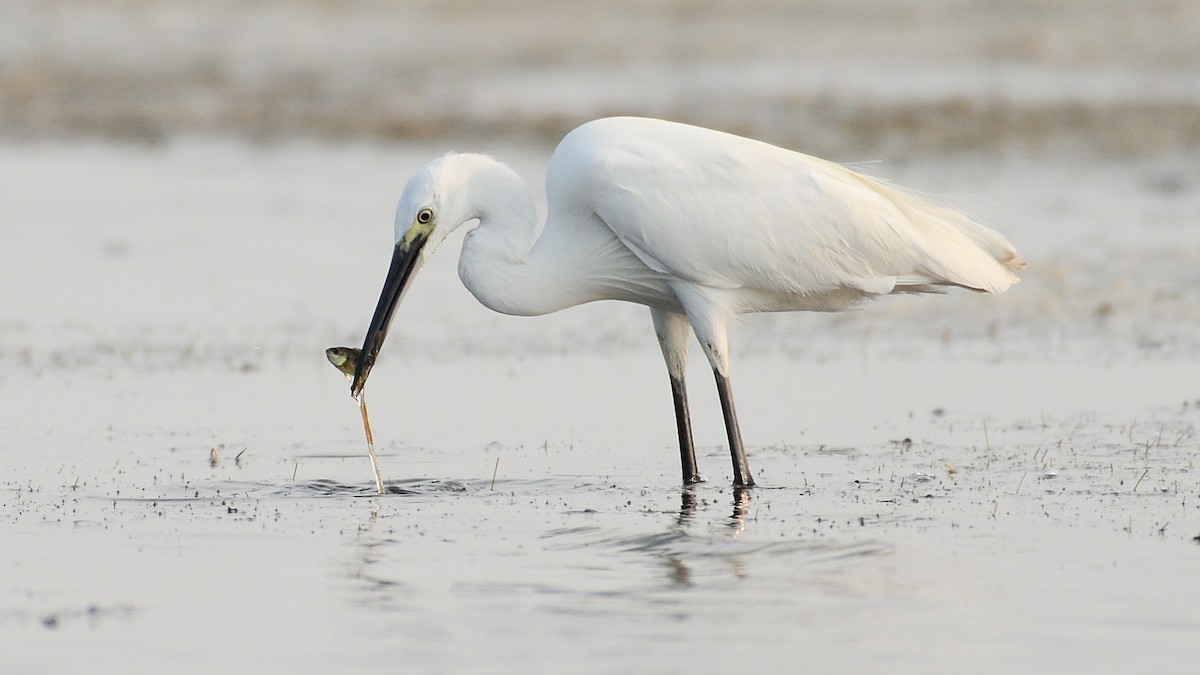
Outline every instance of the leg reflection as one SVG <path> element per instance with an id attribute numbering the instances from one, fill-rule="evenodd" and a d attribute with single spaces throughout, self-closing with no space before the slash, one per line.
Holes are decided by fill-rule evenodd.
<path id="1" fill-rule="evenodd" d="M 745 521 L 751 510 L 751 499 L 752 489 L 748 486 L 732 488 L 732 513 L 727 522 L 728 526 L 733 530 L 735 537 L 745 529 Z M 682 489 L 680 493 L 680 506 L 676 520 L 676 526 L 681 529 L 685 529 L 692 524 L 695 518 L 699 502 L 695 489 L 689 486 Z"/>
<path id="2" fill-rule="evenodd" d="M 662 558 L 665 564 L 668 581 L 672 587 L 687 587 L 692 585 L 692 570 L 681 554 L 669 553 Z M 686 531 L 693 521 L 697 510 L 698 500 L 695 490 L 690 486 L 686 486 L 681 489 L 680 496 L 680 506 L 673 529 L 686 536 Z"/>
<path id="3" fill-rule="evenodd" d="M 751 509 L 751 487 L 733 487 L 733 501 L 732 514 L 729 520 L 729 525 L 733 532 L 733 537 L 736 538 L 745 530 L 745 525 L 746 519 Z"/>
<path id="4" fill-rule="evenodd" d="M 677 526 L 680 528 L 685 528 L 690 525 L 694 518 L 697 506 L 697 498 L 694 489 L 690 487 L 684 487 L 681 491 L 681 503 L 677 518 Z"/>
<path id="5" fill-rule="evenodd" d="M 737 540 L 744 531 L 748 520 L 752 520 L 751 514 L 752 488 L 745 486 L 732 489 L 732 509 L 730 515 L 724 518 L 715 515 L 710 519 L 699 519 L 697 514 L 701 507 L 718 507 L 720 500 L 701 499 L 695 487 L 684 487 L 680 493 L 680 508 L 671 528 L 675 535 L 659 554 L 664 565 L 667 580 L 672 587 L 678 588 L 691 587 L 697 583 L 695 565 L 713 557 L 711 544 L 721 541 Z M 744 578 L 747 574 L 745 560 L 731 548 L 727 556 L 716 556 L 727 561 L 730 573 L 737 578 Z M 692 532 L 699 521 L 701 532 Z M 696 553 L 701 549 L 705 550 L 704 554 Z"/>
<path id="6" fill-rule="evenodd" d="M 679 555 L 669 555 L 664 558 L 667 568 L 667 574 L 669 582 L 674 587 L 687 587 L 692 585 L 692 573 L 691 568 Z"/>

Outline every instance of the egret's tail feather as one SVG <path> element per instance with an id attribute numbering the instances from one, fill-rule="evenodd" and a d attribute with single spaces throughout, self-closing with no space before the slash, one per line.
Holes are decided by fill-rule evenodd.
<path id="1" fill-rule="evenodd" d="M 1020 280 L 1013 272 L 1025 265 L 1012 243 L 1003 235 L 973 220 L 959 211 L 925 202 L 888 185 L 894 202 L 901 208 L 912 224 L 922 259 L 917 271 L 918 285 L 922 276 L 931 277 L 923 282 L 938 285 L 956 285 L 972 290 L 991 293 L 1001 293 Z"/>
<path id="2" fill-rule="evenodd" d="M 947 280 L 971 289 L 993 293 L 1003 292 L 1020 280 L 1013 272 L 1024 267 L 1025 263 L 1011 242 L 1003 235 L 975 221 L 955 210 L 935 206 L 934 216 L 966 238 L 964 247 L 946 246 L 947 239 L 939 239 L 939 248 L 946 247 L 946 251 L 938 251 L 942 261 L 948 273 Z"/>
<path id="3" fill-rule="evenodd" d="M 907 222 L 916 268 L 910 273 L 896 278 L 896 292 L 926 292 L 920 288 L 954 285 L 981 292 L 1001 293 L 1020 280 L 1012 272 L 1025 266 L 1025 262 L 1005 236 L 979 223 L 957 210 L 932 203 L 890 183 L 854 173 L 860 182 L 873 189 L 899 209 Z"/>

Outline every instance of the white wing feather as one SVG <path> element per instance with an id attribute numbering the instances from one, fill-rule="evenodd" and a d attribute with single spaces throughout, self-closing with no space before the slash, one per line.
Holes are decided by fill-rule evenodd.
<path id="1" fill-rule="evenodd" d="M 988 292 L 1002 292 L 1018 280 L 1010 271 L 1024 265 L 1009 240 L 954 210 L 930 204 L 898 189 L 833 163 L 737 136 L 684 125 L 637 118 L 611 118 L 586 124 L 567 136 L 552 157 L 547 194 L 568 197 L 562 201 L 591 209 L 637 257 L 655 271 L 708 287 L 741 288 L 808 296 L 850 289 L 873 295 L 950 284 Z"/>

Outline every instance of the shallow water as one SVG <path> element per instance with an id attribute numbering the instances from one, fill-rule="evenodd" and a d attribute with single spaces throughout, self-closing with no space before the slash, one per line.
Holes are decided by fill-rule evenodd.
<path id="1" fill-rule="evenodd" d="M 1200 404 L 1179 401 L 1198 372 L 1149 368 L 1166 386 L 1141 404 L 1091 414 L 1036 396 L 1040 409 L 1010 402 L 983 414 L 933 381 L 912 386 L 904 402 L 835 414 L 832 402 L 795 417 L 746 397 L 752 464 L 765 487 L 743 492 L 728 488 L 728 462 L 711 415 L 700 415 L 701 466 L 714 479 L 692 490 L 680 490 L 665 396 L 635 397 L 656 379 L 630 368 L 623 397 L 610 360 L 577 356 L 510 375 L 492 358 L 418 368 L 410 378 L 502 387 L 522 395 L 507 427 L 470 395 L 455 413 L 433 411 L 419 426 L 399 412 L 390 416 L 381 461 L 389 479 L 389 495 L 375 496 L 352 404 L 337 373 L 317 363 L 211 377 L 252 400 L 269 401 L 273 414 L 229 399 L 187 427 L 171 420 L 159 425 L 153 400 L 192 375 L 153 376 L 108 428 L 49 422 L 51 411 L 31 410 L 6 430 L 5 491 L 2 603 L 6 669 L 51 672 L 81 667 L 81 653 L 114 659 L 93 669 L 246 667 L 307 673 L 339 668 L 439 672 L 516 667 L 535 658 L 539 669 L 582 672 L 707 670 L 812 668 L 922 671 L 1146 668 L 1177 672 L 1197 629 L 1195 560 L 1200 514 L 1195 469 Z M 786 366 L 816 383 L 854 377 L 862 365 L 850 361 L 813 368 L 757 359 L 740 373 L 749 394 Z M 976 365 L 967 377 L 991 376 L 996 399 L 1022 399 L 1026 385 L 999 375 L 1004 365 Z M 566 368 L 594 377 L 596 390 L 569 397 L 544 390 Z M 881 363 L 870 370 L 881 383 L 903 381 L 912 364 Z M 38 387 L 44 399 L 70 403 L 66 384 Z M 1044 372 L 1069 378 L 1073 371 L 1048 365 Z M 801 390 L 796 401 L 820 398 Z"/>

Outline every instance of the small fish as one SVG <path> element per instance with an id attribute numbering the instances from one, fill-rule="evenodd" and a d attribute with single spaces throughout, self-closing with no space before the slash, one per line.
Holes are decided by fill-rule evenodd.
<path id="1" fill-rule="evenodd" d="M 328 361 L 346 376 L 348 380 L 352 379 L 361 354 L 361 350 L 350 347 L 331 347 L 325 350 Z"/>

